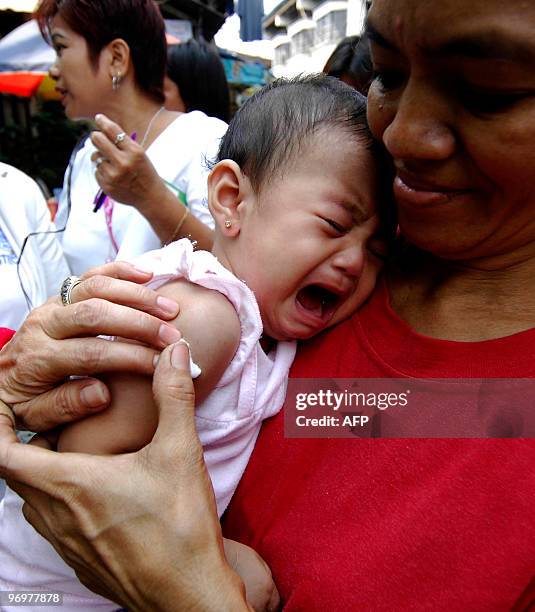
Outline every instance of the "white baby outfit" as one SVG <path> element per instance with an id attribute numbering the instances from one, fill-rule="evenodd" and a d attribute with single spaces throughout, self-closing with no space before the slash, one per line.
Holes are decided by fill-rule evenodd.
<path id="1" fill-rule="evenodd" d="M 206 462 L 213 483 L 219 515 L 225 510 L 243 473 L 255 444 L 262 420 L 276 414 L 282 407 L 286 391 L 288 372 L 295 355 L 296 342 L 281 342 L 266 356 L 259 343 L 262 332 L 262 324 L 257 303 L 251 290 L 220 264 L 212 254 L 204 251 L 194 252 L 190 242 L 184 239 L 159 250 L 148 253 L 135 260 L 144 269 L 151 269 L 155 274 L 148 286 L 156 288 L 172 279 L 185 278 L 196 284 L 222 293 L 234 306 L 240 321 L 241 337 L 236 353 L 222 377 L 210 394 L 196 409 L 196 425 L 204 450 Z M 71 569 L 66 566 L 48 542 L 38 535 L 22 516 L 20 498 L 8 489 L 5 500 L 0 504 L 0 590 L 22 590 L 35 589 L 64 592 L 64 609 L 79 612 L 90 610 L 112 611 L 120 607 L 89 591 L 79 583 Z M 46 612 L 48 606 L 35 607 L 36 612 Z M 58 608 L 50 607 L 50 612 L 55 612 Z M 13 612 L 22 610 L 18 606 Z"/>

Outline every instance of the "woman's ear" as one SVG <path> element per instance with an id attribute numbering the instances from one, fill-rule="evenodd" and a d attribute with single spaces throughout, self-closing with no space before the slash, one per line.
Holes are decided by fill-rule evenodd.
<path id="1" fill-rule="evenodd" d="M 107 55 L 108 68 L 110 73 L 110 77 L 113 81 L 115 77 L 116 82 L 120 83 L 127 74 L 130 66 L 130 47 L 123 39 L 118 38 L 111 41 L 105 48 Z"/>
<path id="2" fill-rule="evenodd" d="M 254 195 L 249 181 L 237 163 L 227 159 L 217 163 L 208 177 L 208 203 L 210 211 L 221 234 L 227 237 L 236 237 L 240 231 L 240 222 L 244 212 L 243 202 Z"/>

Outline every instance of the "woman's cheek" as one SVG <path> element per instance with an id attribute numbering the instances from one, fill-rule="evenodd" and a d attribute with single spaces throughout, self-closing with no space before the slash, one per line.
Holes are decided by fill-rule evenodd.
<path id="1" fill-rule="evenodd" d="M 372 133 L 377 140 L 382 141 L 383 134 L 389 122 L 387 109 L 385 105 L 385 96 L 379 90 L 379 86 L 373 81 L 368 92 L 367 109 L 367 114 L 369 126 Z"/>

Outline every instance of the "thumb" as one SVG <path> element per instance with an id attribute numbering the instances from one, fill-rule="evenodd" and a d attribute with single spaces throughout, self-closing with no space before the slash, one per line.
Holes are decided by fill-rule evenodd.
<path id="1" fill-rule="evenodd" d="M 153 378 L 153 392 L 159 415 L 158 427 L 152 442 L 170 446 L 176 451 L 188 454 L 196 450 L 195 447 L 201 448 L 196 430 L 194 414 L 195 406 L 195 393 L 190 371 L 190 358 L 189 347 L 185 341 L 181 340 L 176 343 L 167 346 L 160 356 Z"/>
<path id="2" fill-rule="evenodd" d="M 219 542 L 221 534 L 213 488 L 204 460 L 203 451 L 195 426 L 195 393 L 190 371 L 190 358 L 189 347 L 183 339 L 169 346 L 161 353 L 153 379 L 153 392 L 159 415 L 158 427 L 151 443 L 142 450 L 156 469 L 155 473 L 164 478 L 166 489 L 173 491 L 173 498 L 178 504 L 181 525 L 190 538 L 200 537 L 202 541 L 218 541 L 213 550 L 219 550 Z"/>
<path id="3" fill-rule="evenodd" d="M 72 422 L 88 416 L 103 409 L 109 405 L 110 399 L 109 391 L 103 382 L 98 380 L 84 378 L 70 381 L 49 391 L 24 402 L 17 403 L 13 408 L 19 425 L 23 428 L 36 432 L 52 429 L 60 425 Z"/>

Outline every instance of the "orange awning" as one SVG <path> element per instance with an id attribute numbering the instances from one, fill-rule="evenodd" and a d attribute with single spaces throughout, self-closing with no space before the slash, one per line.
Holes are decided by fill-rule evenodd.
<path id="1" fill-rule="evenodd" d="M 0 72 L 0 92 L 12 94 L 20 96 L 29 97 L 33 96 L 37 91 L 41 83 L 45 77 L 47 73 L 21 72 Z"/>

